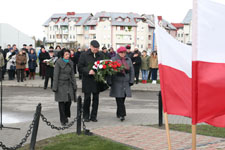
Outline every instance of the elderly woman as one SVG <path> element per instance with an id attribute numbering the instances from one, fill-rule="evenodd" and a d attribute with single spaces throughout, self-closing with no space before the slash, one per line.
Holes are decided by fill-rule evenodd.
<path id="1" fill-rule="evenodd" d="M 71 103 L 72 99 L 74 102 L 76 99 L 76 94 L 77 86 L 74 74 L 73 63 L 69 58 L 70 58 L 70 52 L 69 50 L 65 50 L 63 53 L 63 57 L 58 59 L 55 65 L 54 71 L 53 82 L 53 92 L 55 92 L 55 101 L 58 102 L 60 117 L 61 125 L 64 126 L 68 123 L 68 116 L 69 118 L 71 114 L 70 111 Z"/>
<path id="2" fill-rule="evenodd" d="M 26 66 L 27 61 L 26 54 L 23 54 L 23 50 L 22 49 L 19 53 L 19 54 L 16 55 L 16 64 L 17 78 L 17 82 L 21 82 L 19 81 L 23 82 L 24 76 L 24 70 Z"/>
<path id="3" fill-rule="evenodd" d="M 115 97 L 116 98 L 117 108 L 117 112 L 116 114 L 118 118 L 120 118 L 121 121 L 124 121 L 126 115 L 125 102 L 126 97 L 131 97 L 131 90 L 130 86 L 132 86 L 134 82 L 134 70 L 133 65 L 131 60 L 126 54 L 126 48 L 124 47 L 120 47 L 117 51 L 118 54 L 114 57 L 112 59 L 113 61 L 117 61 L 119 63 L 123 66 L 124 66 L 124 70 L 120 72 L 119 72 L 108 79 L 108 83 L 111 87 L 110 94 L 111 97 Z"/>

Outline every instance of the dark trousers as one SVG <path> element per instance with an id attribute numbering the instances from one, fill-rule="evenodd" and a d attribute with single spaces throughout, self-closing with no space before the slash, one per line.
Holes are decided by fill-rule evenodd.
<path id="1" fill-rule="evenodd" d="M 83 118 L 85 119 L 89 119 L 89 117 L 92 119 L 96 119 L 97 117 L 98 108 L 99 100 L 99 93 L 92 93 L 93 94 L 92 105 L 91 118 L 90 115 L 90 109 L 91 97 L 91 93 L 85 93 L 84 94 L 84 98 L 83 113 Z"/>
<path id="2" fill-rule="evenodd" d="M 21 81 L 22 82 L 23 82 L 24 76 L 24 69 L 19 69 L 15 70 L 17 71 L 17 82 Z"/>
<path id="3" fill-rule="evenodd" d="M 51 79 L 51 89 L 53 85 L 53 77 L 49 76 L 46 76 L 45 78 L 44 87 L 47 88 L 48 87 L 48 83 L 50 77 Z"/>
<path id="4" fill-rule="evenodd" d="M 139 70 L 135 70 L 135 72 L 136 84 L 139 83 L 139 75 L 140 71 Z"/>
<path id="5" fill-rule="evenodd" d="M 71 105 L 71 101 L 69 102 L 58 102 L 60 117 L 60 122 L 64 124 L 68 122 L 68 117 L 72 116 L 71 115 L 70 109 Z"/>
<path id="6" fill-rule="evenodd" d="M 123 97 L 125 98 L 116 98 L 117 108 L 117 117 L 122 117 L 126 116 L 125 100 L 127 98 Z"/>
<path id="7" fill-rule="evenodd" d="M 152 70 L 152 80 L 157 80 L 157 70 L 159 69 L 155 68 L 150 69 Z"/>
<path id="8" fill-rule="evenodd" d="M 41 64 L 41 75 L 43 80 L 46 74 L 46 64 L 42 63 Z"/>
<path id="9" fill-rule="evenodd" d="M 9 80 L 13 80 L 14 78 L 15 71 L 13 70 L 8 70 L 8 72 Z"/>

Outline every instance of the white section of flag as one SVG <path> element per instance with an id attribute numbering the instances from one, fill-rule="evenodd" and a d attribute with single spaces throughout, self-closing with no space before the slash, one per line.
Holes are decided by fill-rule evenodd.
<path id="1" fill-rule="evenodd" d="M 198 0 L 198 6 L 197 4 L 198 9 L 197 36 L 197 57 L 197 61 L 211 62 L 220 63 L 225 63 L 225 15 L 225 5 L 218 3 L 216 3 L 210 0 Z"/>
<path id="2" fill-rule="evenodd" d="M 170 35 L 168 33 L 166 30 L 158 26 L 157 19 L 156 22 L 156 31 L 155 29 L 156 34 L 157 48 L 158 54 L 159 64 L 165 65 L 181 71 L 184 72 L 190 79 L 192 76 L 192 47 L 184 44 L 180 42 L 175 39 Z"/>

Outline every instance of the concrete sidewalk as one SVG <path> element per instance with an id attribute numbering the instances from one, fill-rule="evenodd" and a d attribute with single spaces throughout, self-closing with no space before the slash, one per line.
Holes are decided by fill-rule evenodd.
<path id="1" fill-rule="evenodd" d="M 38 76 L 36 76 L 35 80 L 29 80 L 29 79 L 23 82 L 17 82 L 15 78 L 15 80 L 6 80 L 8 79 L 3 80 L 3 86 L 20 87 L 34 87 L 43 88 L 44 86 L 44 80 L 43 80 Z M 153 84 L 149 83 L 145 84 L 139 83 L 140 84 L 135 84 L 132 86 L 132 90 L 141 91 L 160 91 L 160 84 Z M 78 87 L 78 88 L 82 88 L 82 86 L 81 79 L 80 81 L 77 77 L 76 79 Z M 48 85 L 49 87 L 50 85 L 50 80 Z"/>

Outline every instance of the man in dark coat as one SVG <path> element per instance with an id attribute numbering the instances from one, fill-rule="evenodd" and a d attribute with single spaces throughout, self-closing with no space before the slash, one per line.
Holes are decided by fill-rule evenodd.
<path id="1" fill-rule="evenodd" d="M 46 62 L 43 60 L 49 59 L 49 56 L 50 58 L 48 51 L 47 53 L 44 47 L 41 48 L 41 53 L 39 55 L 39 59 L 40 63 L 41 73 L 42 79 L 44 79 L 46 74 Z"/>
<path id="2" fill-rule="evenodd" d="M 44 89 L 47 89 L 48 85 L 49 78 L 51 78 L 51 89 L 53 86 L 53 80 L 54 66 L 55 60 L 54 53 L 53 49 L 49 49 L 49 58 L 47 62 L 46 60 L 46 73 L 44 85 Z"/>
<path id="3" fill-rule="evenodd" d="M 139 51 L 135 51 L 133 57 L 132 56 L 132 61 L 134 68 L 135 76 L 136 80 L 136 84 L 140 83 L 139 82 L 139 75 L 141 66 L 141 62 L 142 62 L 141 58 L 139 54 Z"/>
<path id="4" fill-rule="evenodd" d="M 126 46 L 127 52 L 127 58 L 128 56 L 131 60 L 132 59 L 133 53 L 131 51 L 131 46 L 129 45 Z"/>
<path id="5" fill-rule="evenodd" d="M 78 65 L 78 69 L 80 73 L 81 71 L 82 77 L 82 91 L 84 94 L 84 104 L 83 108 L 84 112 L 83 113 L 84 121 L 89 122 L 90 120 L 94 122 L 97 122 L 97 115 L 99 99 L 99 93 L 97 83 L 94 78 L 95 72 L 92 68 L 94 64 L 94 62 L 99 60 L 103 60 L 104 56 L 99 51 L 99 45 L 98 41 L 94 40 L 90 42 L 90 49 L 87 51 L 81 54 Z M 90 110 L 91 94 L 93 94 L 92 107 L 91 116 L 90 114 Z"/>
<path id="6" fill-rule="evenodd" d="M 101 52 L 104 56 L 105 61 L 106 60 L 111 58 L 109 53 L 107 52 L 107 48 L 106 47 L 102 47 L 102 52 Z"/>
<path id="7" fill-rule="evenodd" d="M 75 58 L 75 64 L 78 68 L 78 64 L 81 53 L 82 53 L 81 48 L 78 48 L 77 51 L 74 56 Z M 79 79 L 82 79 L 82 76 L 80 72 L 79 71 L 78 69 L 79 77 Z"/>

